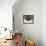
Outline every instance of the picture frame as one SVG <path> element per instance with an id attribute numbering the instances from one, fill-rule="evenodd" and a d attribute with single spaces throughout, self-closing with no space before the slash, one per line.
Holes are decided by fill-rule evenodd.
<path id="1" fill-rule="evenodd" d="M 23 15 L 23 23 L 26 24 L 34 24 L 34 15 Z"/>

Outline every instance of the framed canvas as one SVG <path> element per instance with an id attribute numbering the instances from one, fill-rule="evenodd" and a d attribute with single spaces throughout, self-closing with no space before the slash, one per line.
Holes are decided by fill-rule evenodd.
<path id="1" fill-rule="evenodd" d="M 34 15 L 23 15 L 23 23 L 26 24 L 34 24 Z"/>

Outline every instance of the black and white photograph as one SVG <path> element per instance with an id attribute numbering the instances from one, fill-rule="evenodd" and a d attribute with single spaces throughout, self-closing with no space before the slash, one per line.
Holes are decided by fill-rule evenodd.
<path id="1" fill-rule="evenodd" d="M 23 23 L 26 24 L 34 24 L 34 16 L 32 15 L 24 15 L 23 18 Z"/>

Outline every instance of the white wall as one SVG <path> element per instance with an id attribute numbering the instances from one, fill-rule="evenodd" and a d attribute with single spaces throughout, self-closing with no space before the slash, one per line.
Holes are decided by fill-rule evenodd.
<path id="1" fill-rule="evenodd" d="M 13 4 L 17 1 L 15 0 L 0 0 L 0 27 L 6 27 L 10 29 L 12 28 L 12 8 Z"/>
<path id="2" fill-rule="evenodd" d="M 13 10 L 14 14 L 15 18 L 14 16 L 15 22 L 15 27 L 18 31 L 23 33 L 25 38 L 28 37 L 26 38 L 31 39 L 35 41 L 36 45 L 37 46 L 41 46 L 41 0 L 23 0 L 16 8 L 16 5 L 14 5 Z M 33 13 L 34 17 L 34 24 L 23 24 L 23 15 L 32 15 Z"/>
<path id="3" fill-rule="evenodd" d="M 42 42 L 42 46 L 46 46 L 46 0 L 42 0 L 41 5 L 41 16 L 42 14 L 41 19 L 41 36 L 42 40 L 41 38 Z"/>

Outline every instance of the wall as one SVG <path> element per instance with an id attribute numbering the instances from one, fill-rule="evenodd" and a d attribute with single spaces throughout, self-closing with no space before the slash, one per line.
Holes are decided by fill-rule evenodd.
<path id="1" fill-rule="evenodd" d="M 17 1 L 15 0 L 0 0 L 0 27 L 6 27 L 10 29 L 12 28 L 12 8 L 13 4 Z"/>
<path id="2" fill-rule="evenodd" d="M 42 40 L 41 38 L 42 42 L 42 46 L 46 46 L 46 0 L 42 0 L 41 5 L 41 16 L 42 14 L 41 19 L 41 36 Z"/>
<path id="3" fill-rule="evenodd" d="M 41 19 L 41 0 L 22 0 L 21 4 L 18 0 L 19 4 L 19 6 L 17 3 L 17 8 L 15 4 L 13 7 L 14 19 L 15 20 L 14 25 L 15 23 L 15 29 L 19 30 L 18 31 L 18 32 L 22 32 L 25 39 L 26 38 L 31 39 L 35 41 L 36 45 L 37 46 L 41 46 L 41 21 L 40 23 Z M 23 24 L 23 15 L 32 15 L 33 13 L 34 17 L 34 24 Z"/>

